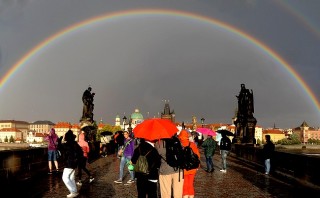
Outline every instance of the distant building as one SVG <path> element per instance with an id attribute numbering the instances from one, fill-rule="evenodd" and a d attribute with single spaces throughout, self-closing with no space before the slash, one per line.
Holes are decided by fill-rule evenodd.
<path id="1" fill-rule="evenodd" d="M 29 127 L 30 131 L 32 131 L 40 133 L 44 133 L 49 132 L 51 128 L 53 128 L 55 124 L 53 122 L 49 121 L 45 121 L 47 120 L 43 121 L 36 121 L 32 123 L 30 123 Z"/>
<path id="2" fill-rule="evenodd" d="M 46 133 L 31 132 L 31 130 L 28 135 L 27 140 L 26 142 L 29 143 L 40 143 L 44 142 L 46 135 Z"/>
<path id="3" fill-rule="evenodd" d="M 72 130 L 74 134 L 75 136 L 76 134 L 76 141 L 78 137 L 78 135 L 80 132 L 80 128 L 79 124 L 72 124 L 68 122 L 58 122 L 54 127 L 55 131 L 59 138 L 60 137 L 62 136 L 64 138 L 65 133 L 69 130 Z"/>
<path id="4" fill-rule="evenodd" d="M 263 133 L 263 128 L 261 127 L 262 126 L 256 125 L 255 130 L 255 139 L 257 144 L 259 140 L 260 142 L 261 144 L 263 140 L 264 140 Z"/>
<path id="5" fill-rule="evenodd" d="M 265 142 L 265 135 L 270 135 L 271 139 L 272 142 L 276 142 L 280 140 L 285 138 L 286 136 L 284 132 L 285 131 L 280 130 L 282 129 L 273 128 L 271 129 L 267 129 L 263 130 L 263 142 Z"/>
<path id="6" fill-rule="evenodd" d="M 21 139 L 22 141 L 26 141 L 27 136 L 29 129 L 29 123 L 24 121 L 10 120 L 0 120 L 0 129 L 8 128 L 12 129 L 16 129 L 20 131 L 21 131 Z"/>
<path id="7" fill-rule="evenodd" d="M 16 128 L 4 128 L 0 129 L 0 142 L 10 142 L 10 138 L 12 137 L 13 138 L 13 142 L 21 142 L 22 138 L 22 136 L 23 132 L 20 130 Z M 6 140 L 8 141 L 5 141 Z"/>
<path id="8" fill-rule="evenodd" d="M 311 139 L 320 140 L 320 130 L 310 127 L 309 126 L 305 120 L 300 126 L 294 129 L 293 128 L 293 133 L 298 135 L 299 138 L 302 143 L 307 143 L 309 139 Z"/>

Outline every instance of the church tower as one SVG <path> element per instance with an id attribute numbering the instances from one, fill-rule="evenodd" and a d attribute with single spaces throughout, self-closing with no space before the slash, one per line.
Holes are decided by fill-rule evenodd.
<path id="1" fill-rule="evenodd" d="M 121 123 L 119 122 L 121 122 L 120 117 L 118 114 L 115 119 L 115 126 L 120 126 Z"/>
<path id="2" fill-rule="evenodd" d="M 169 100 L 164 100 L 165 103 L 164 110 L 161 114 L 161 119 L 168 119 L 172 121 L 174 124 L 175 122 L 175 115 L 174 110 L 172 111 L 170 111 Z"/>

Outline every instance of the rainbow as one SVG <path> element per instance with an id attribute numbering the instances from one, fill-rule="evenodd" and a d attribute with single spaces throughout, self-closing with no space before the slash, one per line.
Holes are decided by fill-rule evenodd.
<path id="1" fill-rule="evenodd" d="M 307 84 L 297 72 L 279 55 L 265 44 L 248 34 L 243 31 L 236 28 L 230 25 L 215 19 L 205 16 L 194 13 L 184 11 L 165 9 L 136 9 L 132 10 L 127 10 L 119 11 L 98 16 L 82 21 L 66 28 L 54 34 L 47 38 L 29 51 L 19 60 L 15 63 L 3 77 L 0 81 L 0 89 L 12 78 L 14 74 L 19 68 L 24 66 L 28 61 L 47 46 L 51 44 L 58 39 L 68 34 L 86 26 L 91 25 L 107 20 L 125 17 L 141 16 L 150 15 L 168 16 L 172 16 L 190 19 L 210 24 L 223 30 L 232 33 L 242 39 L 250 43 L 258 49 L 281 65 L 298 83 L 303 90 L 307 94 L 318 111 L 320 112 L 320 104 L 316 99 L 315 95 Z"/>

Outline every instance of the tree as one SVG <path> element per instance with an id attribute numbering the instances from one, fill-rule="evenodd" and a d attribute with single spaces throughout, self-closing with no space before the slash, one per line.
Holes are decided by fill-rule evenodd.
<path id="1" fill-rule="evenodd" d="M 301 144 L 301 142 L 298 135 L 296 134 L 292 134 L 288 137 L 290 138 L 284 138 L 280 140 L 277 142 L 278 144 L 287 145 Z"/>
<path id="2" fill-rule="evenodd" d="M 15 142 L 15 141 L 12 135 L 11 134 L 9 142 L 11 143 Z"/>
<path id="3" fill-rule="evenodd" d="M 4 140 L 4 142 L 8 142 L 8 137 L 6 136 Z"/>

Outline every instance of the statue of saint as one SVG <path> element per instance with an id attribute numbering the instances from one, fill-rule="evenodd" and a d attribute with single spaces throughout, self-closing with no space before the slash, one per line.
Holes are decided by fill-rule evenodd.
<path id="1" fill-rule="evenodd" d="M 83 111 L 82 120 L 88 120 L 93 121 L 93 111 L 94 107 L 93 100 L 95 93 L 91 93 L 92 88 L 90 87 L 88 87 L 88 89 L 84 91 L 82 98 L 83 104 Z"/>
<path id="2" fill-rule="evenodd" d="M 246 89 L 244 84 L 241 84 L 241 90 L 239 94 L 239 96 L 237 96 L 238 100 L 238 108 L 240 116 L 242 116 L 246 118 L 249 116 L 252 116 L 254 112 L 253 95 L 252 89 L 250 93 L 249 89 Z"/>

